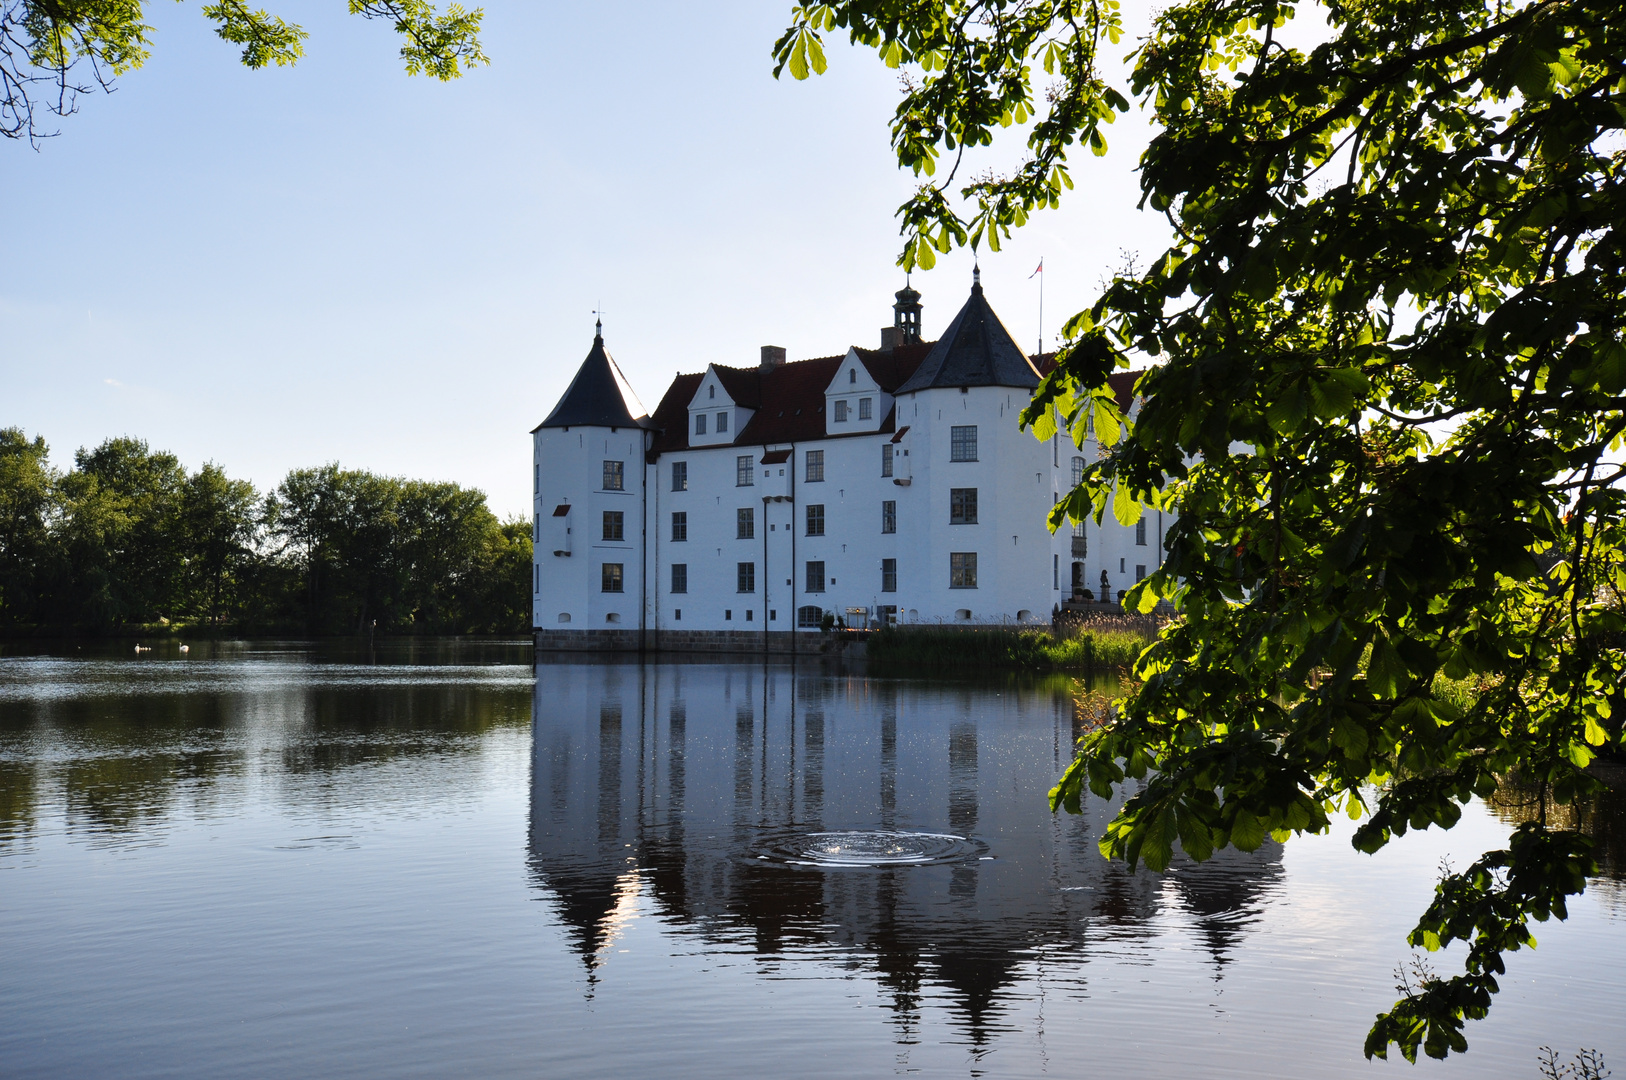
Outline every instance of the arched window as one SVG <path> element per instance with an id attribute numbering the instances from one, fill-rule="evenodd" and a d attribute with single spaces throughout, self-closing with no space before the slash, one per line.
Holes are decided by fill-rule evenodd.
<path id="1" fill-rule="evenodd" d="M 815 605 L 808 605 L 799 608 L 797 615 L 797 626 L 803 628 L 819 628 L 824 613 L 821 608 Z"/>

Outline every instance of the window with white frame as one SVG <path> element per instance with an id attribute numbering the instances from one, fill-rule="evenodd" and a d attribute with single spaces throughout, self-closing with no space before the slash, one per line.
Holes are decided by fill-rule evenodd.
<path id="1" fill-rule="evenodd" d="M 881 592 L 897 592 L 897 561 L 894 557 L 881 560 Z"/>
<path id="2" fill-rule="evenodd" d="M 754 467 L 752 455 L 743 455 L 736 458 L 736 486 L 754 486 Z"/>
<path id="3" fill-rule="evenodd" d="M 706 435 L 708 430 L 707 414 L 701 413 L 695 414 L 695 435 Z"/>
<path id="4" fill-rule="evenodd" d="M 806 536 L 825 536 L 825 508 L 823 504 L 812 504 L 805 507 Z"/>
<path id="5" fill-rule="evenodd" d="M 976 488 L 953 488 L 950 492 L 950 524 L 975 524 L 978 520 L 978 493 Z"/>
<path id="6" fill-rule="evenodd" d="M 1147 538 L 1146 519 L 1143 517 L 1136 521 L 1135 532 L 1135 544 L 1138 546 L 1147 546 Z"/>
<path id="7" fill-rule="evenodd" d="M 724 433 L 729 430 L 728 423 L 728 412 L 720 412 L 716 414 L 716 422 L 715 429 L 717 433 Z"/>
<path id="8" fill-rule="evenodd" d="M 671 490 L 675 492 L 688 490 L 687 461 L 677 461 L 672 463 L 672 485 Z"/>
<path id="9" fill-rule="evenodd" d="M 737 593 L 755 593 L 755 562 L 738 562 L 737 567 Z"/>
<path id="10" fill-rule="evenodd" d="M 810 450 L 806 452 L 805 477 L 805 482 L 822 482 L 824 478 L 824 450 Z"/>
<path id="11" fill-rule="evenodd" d="M 624 537 L 624 511 L 604 511 L 602 515 L 602 539 L 608 541 L 621 541 Z"/>
<path id="12" fill-rule="evenodd" d="M 894 457 L 895 447 L 890 442 L 882 444 L 881 477 L 890 477 L 894 476 Z"/>
<path id="13" fill-rule="evenodd" d="M 896 532 L 896 500 L 885 500 L 882 502 L 881 529 L 882 534 L 892 534 Z"/>
<path id="14" fill-rule="evenodd" d="M 950 553 L 950 589 L 977 589 L 977 552 L 968 553 Z"/>
<path id="15" fill-rule="evenodd" d="M 805 569 L 805 591 L 811 593 L 822 593 L 825 589 L 825 563 L 821 561 L 807 561 Z"/>
<path id="16" fill-rule="evenodd" d="M 864 421 L 872 419 L 873 413 L 873 399 L 867 397 L 859 399 L 858 408 L 858 416 L 859 420 Z"/>
<path id="17" fill-rule="evenodd" d="M 848 419 L 848 402 L 844 400 L 838 400 L 834 402 L 834 414 L 833 418 L 835 423 L 845 423 Z"/>
<path id="18" fill-rule="evenodd" d="M 951 426 L 951 462 L 969 462 L 978 460 L 977 425 Z"/>
<path id="19" fill-rule="evenodd" d="M 601 567 L 601 592 L 606 593 L 623 593 L 623 563 L 604 563 Z"/>
<path id="20" fill-rule="evenodd" d="M 676 542 L 682 542 L 687 540 L 687 512 L 673 512 L 671 518 L 671 541 Z"/>
<path id="21" fill-rule="evenodd" d="M 674 594 L 687 594 L 687 564 L 672 564 L 670 569 L 671 577 L 671 583 L 670 592 Z"/>
<path id="22" fill-rule="evenodd" d="M 624 490 L 624 463 L 620 461 L 611 461 L 605 460 L 603 464 L 603 490 L 610 491 L 619 491 Z"/>
<path id="23" fill-rule="evenodd" d="M 750 539 L 754 537 L 754 508 L 737 508 L 736 533 L 736 539 Z"/>

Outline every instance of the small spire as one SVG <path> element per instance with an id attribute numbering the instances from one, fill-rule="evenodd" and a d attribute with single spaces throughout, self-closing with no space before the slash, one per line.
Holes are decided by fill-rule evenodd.
<path id="1" fill-rule="evenodd" d="M 602 342 L 602 322 L 601 318 L 596 318 L 595 323 L 595 339 Z"/>
<path id="2" fill-rule="evenodd" d="M 981 292 L 980 277 L 980 264 L 974 261 L 973 274 L 973 292 Z"/>

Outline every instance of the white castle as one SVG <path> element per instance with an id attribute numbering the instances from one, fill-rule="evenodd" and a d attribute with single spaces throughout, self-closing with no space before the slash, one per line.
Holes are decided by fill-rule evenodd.
<path id="1" fill-rule="evenodd" d="M 851 347 L 842 355 L 786 363 L 784 348 L 764 346 L 755 368 L 709 365 L 704 372 L 677 375 L 650 416 L 603 345 L 602 328 L 563 398 L 533 433 L 534 533 L 533 624 L 540 649 L 666 649 L 794 651 L 800 635 L 817 633 L 827 613 L 854 627 L 918 623 L 1048 625 L 1057 606 L 1085 588 L 1115 596 L 1156 567 L 1164 525 L 1155 511 L 1128 528 L 1110 518 L 1049 533 L 1047 513 L 1097 451 L 1092 438 L 1080 449 L 1063 436 L 1040 442 L 1018 423 L 1050 357 L 1029 357 L 1019 348 L 974 281 L 969 298 L 937 342 L 920 341 L 920 293 L 901 289 L 879 350 Z M 1127 408 L 1135 375 L 1120 372 L 1112 385 Z"/>

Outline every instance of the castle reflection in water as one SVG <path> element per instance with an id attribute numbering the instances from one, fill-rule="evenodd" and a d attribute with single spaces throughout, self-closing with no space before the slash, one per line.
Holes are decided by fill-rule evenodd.
<path id="1" fill-rule="evenodd" d="M 1044 796 L 1070 756 L 1079 714 L 1065 686 L 1019 687 L 871 679 L 807 665 L 580 663 L 538 664 L 534 699 L 530 861 L 534 881 L 551 901 L 590 972 L 605 960 L 616 925 L 641 895 L 665 919 L 713 943 L 747 946 L 791 964 L 798 957 L 867 969 L 907 1027 L 925 989 L 947 999 L 975 1042 L 998 1024 L 1000 995 L 1039 954 L 1087 959 L 1092 941 L 1151 942 L 1154 917 L 1174 904 L 1195 924 L 1218 978 L 1281 876 L 1281 846 L 1272 843 L 1252 854 L 1226 852 L 1203 865 L 1180 861 L 1166 874 L 1132 873 L 1100 856 L 1095 844 L 1114 808 L 1094 800 L 1082 816 L 1050 814 Z M 763 835 L 851 828 L 951 832 L 988 843 L 989 859 L 956 865 L 824 870 L 757 861 L 748 852 Z"/>

